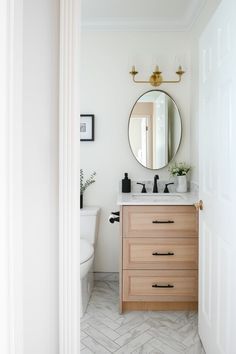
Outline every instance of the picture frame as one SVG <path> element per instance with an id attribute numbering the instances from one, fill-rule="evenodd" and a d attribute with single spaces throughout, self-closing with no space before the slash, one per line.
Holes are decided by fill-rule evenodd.
<path id="1" fill-rule="evenodd" d="M 94 115 L 92 114 L 81 114 L 80 117 L 80 141 L 94 141 Z"/>

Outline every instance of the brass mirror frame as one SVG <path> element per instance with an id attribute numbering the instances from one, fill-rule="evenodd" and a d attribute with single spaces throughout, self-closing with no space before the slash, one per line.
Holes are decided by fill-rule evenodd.
<path id="1" fill-rule="evenodd" d="M 130 149 L 135 159 L 142 167 L 152 171 L 155 171 L 160 170 L 168 166 L 170 162 L 174 159 L 179 150 L 182 139 L 183 126 L 181 117 L 180 110 L 172 96 L 167 93 L 166 91 L 162 90 L 152 89 L 154 90 L 149 90 L 144 93 L 138 97 L 131 109 L 128 121 L 128 140 Z M 156 91 L 161 92 L 165 94 L 174 102 L 178 112 L 180 120 L 180 123 L 181 131 L 179 143 L 176 151 L 172 159 L 164 166 L 160 168 L 156 169 L 144 166 L 136 157 L 131 146 L 129 135 L 129 131 L 130 119 L 135 106 L 141 97 L 143 97 L 145 94 Z"/>

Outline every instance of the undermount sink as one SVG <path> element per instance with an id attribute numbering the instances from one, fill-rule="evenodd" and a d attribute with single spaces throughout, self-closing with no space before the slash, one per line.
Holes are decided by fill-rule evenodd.
<path id="1" fill-rule="evenodd" d="M 149 200 L 155 202 L 161 202 L 177 200 L 182 200 L 186 198 L 182 195 L 175 193 L 159 193 L 155 194 L 151 193 L 133 193 L 132 195 L 132 199 L 135 200 Z"/>

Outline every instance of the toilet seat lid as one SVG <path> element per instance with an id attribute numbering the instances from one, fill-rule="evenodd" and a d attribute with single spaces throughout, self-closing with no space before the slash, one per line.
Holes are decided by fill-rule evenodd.
<path id="1" fill-rule="evenodd" d="M 81 264 L 85 262 L 93 256 L 94 251 L 93 247 L 88 241 L 84 239 L 80 239 L 80 264 Z"/>

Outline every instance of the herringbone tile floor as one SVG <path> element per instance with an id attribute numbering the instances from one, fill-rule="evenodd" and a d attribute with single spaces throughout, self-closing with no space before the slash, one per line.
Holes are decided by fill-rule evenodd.
<path id="1" fill-rule="evenodd" d="M 93 353 L 102 354 L 110 353 L 139 354 L 146 354 L 150 353 L 155 354 L 201 354 L 205 353 L 203 349 L 198 335 L 197 326 L 197 316 L 196 312 L 156 312 L 152 311 L 142 312 L 130 312 L 120 315 L 118 311 L 118 282 L 96 281 L 94 290 L 89 303 L 86 314 L 81 320 L 81 354 L 89 354 Z"/>

